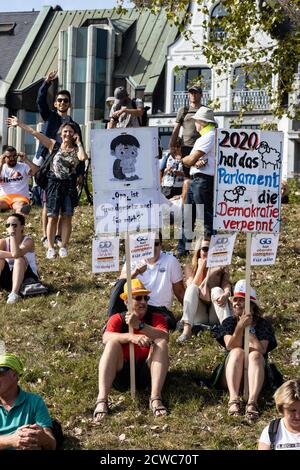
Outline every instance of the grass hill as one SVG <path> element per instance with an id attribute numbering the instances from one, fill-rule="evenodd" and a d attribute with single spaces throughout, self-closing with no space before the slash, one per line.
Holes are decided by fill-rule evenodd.
<path id="1" fill-rule="evenodd" d="M 101 331 L 105 323 L 109 292 L 117 273 L 97 275 L 91 274 L 91 241 L 93 234 L 93 212 L 90 206 L 80 206 L 76 211 L 68 259 L 45 260 L 45 251 L 40 242 L 40 214 L 38 209 L 33 209 L 26 230 L 35 238 L 39 269 L 44 282 L 52 287 L 49 295 L 27 299 L 15 305 L 6 305 L 6 293 L 0 292 L 0 339 L 4 340 L 8 351 L 19 354 L 24 360 L 27 369 L 20 385 L 43 396 L 53 416 L 59 419 L 67 436 L 64 447 L 68 449 L 195 449 L 255 449 L 259 435 L 263 428 L 276 414 L 270 394 L 264 393 L 261 400 L 262 415 L 259 421 L 251 426 L 245 423 L 242 418 L 232 418 L 227 415 L 228 395 L 196 384 L 195 377 L 209 375 L 223 355 L 222 349 L 208 332 L 203 333 L 180 347 L 176 342 L 177 333 L 171 334 L 170 345 L 171 366 L 164 392 L 164 401 L 170 413 L 165 419 L 155 419 L 150 413 L 148 407 L 148 392 L 140 393 L 133 404 L 129 393 L 121 394 L 114 391 L 111 396 L 113 415 L 98 425 L 92 424 L 92 414 L 97 394 L 97 369 L 99 357 L 102 351 Z M 265 313 L 272 318 L 278 342 L 278 348 L 270 355 L 272 359 L 284 375 L 285 379 L 299 377 L 300 367 L 292 364 L 292 343 L 299 339 L 300 313 L 300 252 L 299 247 L 300 207 L 292 204 L 283 208 L 283 220 L 276 266 L 252 267 L 252 284 L 257 290 L 259 299 Z M 240 234 L 237 239 L 231 271 L 233 283 L 245 276 L 245 236 Z M 165 249 L 175 249 L 175 241 L 164 241 Z M 174 309 L 179 319 L 183 310 L 178 303 L 174 303 Z M 1 217 L 3 230 L 6 217 L 3 213 Z"/>

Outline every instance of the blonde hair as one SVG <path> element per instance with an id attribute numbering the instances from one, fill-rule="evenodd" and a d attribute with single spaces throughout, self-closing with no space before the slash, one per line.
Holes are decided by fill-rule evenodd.
<path id="1" fill-rule="evenodd" d="M 283 407 L 291 405 L 294 401 L 300 401 L 300 379 L 292 379 L 282 384 L 276 391 L 274 395 L 275 405 L 276 403 L 276 408 L 279 413 L 283 414 Z"/>

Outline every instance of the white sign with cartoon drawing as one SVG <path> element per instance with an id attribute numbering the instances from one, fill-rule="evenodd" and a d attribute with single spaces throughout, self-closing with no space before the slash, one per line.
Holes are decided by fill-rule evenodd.
<path id="1" fill-rule="evenodd" d="M 244 129 L 218 129 L 218 140 L 215 182 L 214 217 L 214 229 L 231 231 L 246 232 L 274 233 L 279 232 L 280 222 L 280 203 L 281 175 L 283 151 L 283 133 L 275 132 Z"/>
<path id="2" fill-rule="evenodd" d="M 96 234 L 105 234 L 138 231 L 144 229 L 159 228 L 159 212 L 160 192 L 158 150 L 158 128 L 130 128 L 125 134 L 123 129 L 99 130 L 93 130 L 91 135 L 92 149 L 92 170 L 94 203 L 95 229 Z"/>
<path id="3" fill-rule="evenodd" d="M 157 128 L 127 128 L 129 129 L 91 130 L 91 140 L 93 179 L 93 183 L 102 190 L 110 190 L 151 188 L 154 182 L 153 177 L 155 172 L 155 168 L 153 156 L 157 156 L 158 152 L 157 139 Z"/>

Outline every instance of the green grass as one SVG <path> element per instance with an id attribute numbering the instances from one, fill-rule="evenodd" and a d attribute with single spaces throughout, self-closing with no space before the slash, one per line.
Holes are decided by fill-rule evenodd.
<path id="1" fill-rule="evenodd" d="M 176 342 L 177 333 L 171 334 L 170 343 L 171 367 L 164 391 L 164 401 L 170 412 L 166 418 L 158 420 L 151 415 L 148 408 L 149 391 L 138 394 L 136 402 L 132 402 L 129 392 L 123 394 L 113 391 L 111 397 L 113 412 L 110 418 L 98 425 L 92 424 L 92 414 L 97 393 L 97 365 L 102 350 L 101 331 L 105 323 L 110 289 L 117 273 L 97 275 L 91 274 L 91 242 L 93 234 L 93 214 L 91 206 L 83 206 L 76 209 L 68 259 L 45 260 L 45 252 L 40 242 L 40 215 L 37 208 L 32 211 L 27 231 L 35 238 L 39 269 L 44 282 L 52 287 L 48 296 L 27 299 L 13 306 L 6 306 L 6 293 L 0 292 L 0 339 L 4 340 L 8 351 L 20 354 L 26 365 L 26 371 L 21 383 L 24 388 L 40 394 L 44 397 L 53 416 L 61 421 L 67 437 L 64 448 L 69 449 L 196 449 L 255 449 L 261 430 L 276 414 L 269 394 L 262 395 L 262 416 L 258 423 L 250 426 L 238 418 L 234 419 L 227 416 L 228 394 L 197 386 L 194 379 L 199 375 L 208 377 L 222 357 L 222 349 L 207 331 L 180 347 Z M 270 356 L 287 379 L 299 376 L 300 368 L 291 364 L 292 343 L 299 338 L 300 308 L 299 288 L 300 284 L 300 256 L 297 252 L 300 228 L 300 207 L 290 205 L 283 209 L 285 220 L 282 225 L 276 266 L 252 267 L 252 285 L 257 289 L 260 302 L 267 314 L 271 316 L 276 332 L 278 347 Z M 240 234 L 237 239 L 231 271 L 234 282 L 245 276 L 245 236 Z M 174 310 L 179 319 L 182 312 L 181 306 L 175 301 Z M 165 241 L 165 248 L 175 250 L 175 241 Z"/>

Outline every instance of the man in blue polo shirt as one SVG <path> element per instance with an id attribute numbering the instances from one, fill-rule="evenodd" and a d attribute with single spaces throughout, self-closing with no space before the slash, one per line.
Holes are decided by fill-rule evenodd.
<path id="1" fill-rule="evenodd" d="M 47 408 L 43 400 L 40 396 L 22 390 L 18 385 L 18 380 L 23 372 L 23 365 L 19 358 L 12 354 L 4 354 L 0 356 L 0 450 L 6 449 L 17 450 L 54 450 L 56 447 L 56 442 L 52 430 L 52 422 Z"/>

